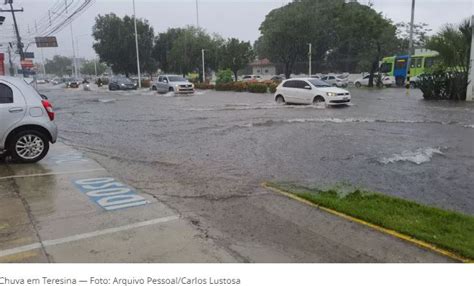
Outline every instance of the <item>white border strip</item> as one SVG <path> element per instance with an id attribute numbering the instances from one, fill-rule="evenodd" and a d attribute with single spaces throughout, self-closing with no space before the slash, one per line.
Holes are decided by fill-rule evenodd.
<path id="1" fill-rule="evenodd" d="M 17 178 L 36 177 L 45 176 L 64 175 L 70 174 L 83 173 L 93 172 L 100 171 L 107 171 L 103 168 L 101 168 L 97 169 L 82 170 L 74 171 L 57 172 L 45 173 L 36 174 L 22 175 L 17 175 L 2 177 L 0 177 L 0 180 L 3 180 Z"/>
<path id="2" fill-rule="evenodd" d="M 35 243 L 14 248 L 0 251 L 0 257 L 4 257 L 20 253 L 37 249 L 43 247 L 53 246 L 86 239 L 124 231 L 142 227 L 147 226 L 163 223 L 179 219 L 179 216 L 170 216 L 168 217 L 158 218 L 133 224 L 91 232 L 87 233 L 79 234 L 71 236 L 58 239 L 50 240 L 43 241 L 42 243 Z"/>

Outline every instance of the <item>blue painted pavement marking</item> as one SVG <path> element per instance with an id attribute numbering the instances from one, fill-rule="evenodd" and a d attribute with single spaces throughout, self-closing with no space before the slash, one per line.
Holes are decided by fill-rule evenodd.
<path id="1" fill-rule="evenodd" d="M 148 200 L 137 194 L 134 189 L 120 182 L 113 178 L 107 177 L 103 178 L 94 178 L 77 180 L 72 183 L 83 193 L 88 196 L 91 200 L 104 209 L 108 211 L 117 210 L 133 207 L 142 206 L 150 203 Z"/>

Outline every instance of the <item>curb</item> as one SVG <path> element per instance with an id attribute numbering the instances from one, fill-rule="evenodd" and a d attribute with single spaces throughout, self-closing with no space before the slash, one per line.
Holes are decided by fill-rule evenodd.
<path id="1" fill-rule="evenodd" d="M 310 206 L 315 207 L 326 212 L 345 219 L 368 227 L 397 238 L 406 242 L 408 242 L 422 248 L 427 249 L 434 252 L 452 259 L 459 262 L 466 263 L 474 263 L 474 260 L 469 259 L 429 243 L 409 236 L 390 229 L 385 228 L 371 223 L 334 210 L 329 208 L 324 207 L 299 197 L 295 195 L 279 189 L 268 185 L 268 182 L 264 182 L 260 185 L 264 188 L 272 191 L 291 199 L 295 200 L 299 202 Z"/>

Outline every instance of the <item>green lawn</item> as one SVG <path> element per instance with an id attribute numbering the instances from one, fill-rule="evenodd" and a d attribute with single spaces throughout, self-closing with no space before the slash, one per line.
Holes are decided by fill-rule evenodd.
<path id="1" fill-rule="evenodd" d="M 285 183 L 269 183 L 268 185 L 283 191 L 291 193 L 316 204 L 334 210 L 388 229 L 394 230 L 398 232 L 432 244 L 455 253 L 466 258 L 474 259 L 474 217 L 460 213 L 423 205 L 403 199 L 367 191 L 363 189 L 345 184 L 339 184 L 324 188 L 308 187 Z"/>

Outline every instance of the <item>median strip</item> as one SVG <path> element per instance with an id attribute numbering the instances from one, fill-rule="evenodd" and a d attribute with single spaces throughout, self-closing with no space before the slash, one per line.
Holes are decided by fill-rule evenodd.
<path id="1" fill-rule="evenodd" d="M 364 225 L 406 241 L 413 243 L 419 246 L 436 252 L 462 262 L 474 263 L 474 217 L 460 213 L 423 205 L 414 202 L 369 191 L 346 184 L 339 184 L 325 188 L 309 187 L 287 183 L 273 183 L 265 182 L 263 187 L 335 215 Z"/>

